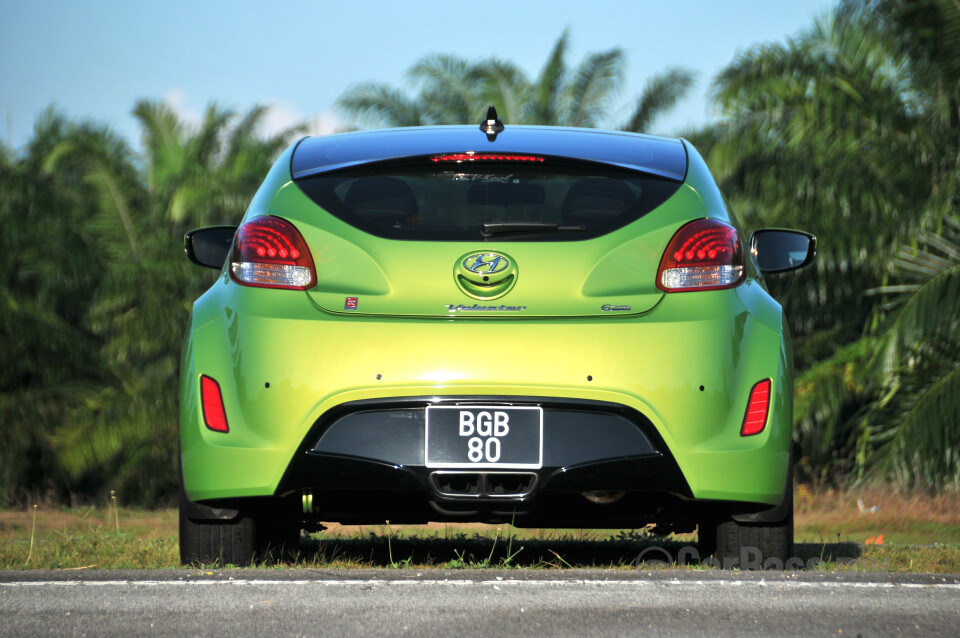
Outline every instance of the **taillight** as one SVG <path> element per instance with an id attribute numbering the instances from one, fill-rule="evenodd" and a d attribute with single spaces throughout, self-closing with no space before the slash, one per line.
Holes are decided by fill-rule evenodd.
<path id="1" fill-rule="evenodd" d="M 701 219 L 686 224 L 675 233 L 662 257 L 658 271 L 656 284 L 659 289 L 668 292 L 733 288 L 742 283 L 746 275 L 744 257 L 737 231 L 730 225 L 715 219 Z"/>
<path id="2" fill-rule="evenodd" d="M 205 375 L 201 375 L 201 401 L 205 425 L 210 429 L 219 432 L 228 432 L 229 430 L 219 384 L 212 378 Z"/>
<path id="3" fill-rule="evenodd" d="M 304 290 L 316 284 L 316 271 L 310 252 L 298 230 L 290 222 L 275 216 L 263 216 L 252 219 L 241 226 L 236 233 L 230 259 L 230 274 L 237 283 L 250 286 Z"/>
<path id="4" fill-rule="evenodd" d="M 748 436 L 760 433 L 764 429 L 767 419 L 770 395 L 771 381 L 767 379 L 757 383 L 751 390 L 741 430 L 741 436 Z"/>

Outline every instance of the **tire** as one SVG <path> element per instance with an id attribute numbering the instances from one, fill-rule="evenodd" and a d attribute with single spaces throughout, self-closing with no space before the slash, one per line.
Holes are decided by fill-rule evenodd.
<path id="1" fill-rule="evenodd" d="M 762 569 L 771 569 L 782 570 L 790 567 L 793 554 L 793 510 L 792 505 L 785 519 L 774 523 L 741 523 L 729 518 L 702 522 L 698 531 L 701 556 L 705 558 L 712 555 L 716 565 L 724 569 L 740 568 L 745 570 Z"/>
<path id="2" fill-rule="evenodd" d="M 187 565 L 218 564 L 222 566 L 230 564 L 241 566 L 249 565 L 253 559 L 257 548 L 257 524 L 254 518 L 240 514 L 231 520 L 198 521 L 192 520 L 186 515 L 184 503 L 181 499 L 179 518 L 179 546 L 181 563 Z"/>

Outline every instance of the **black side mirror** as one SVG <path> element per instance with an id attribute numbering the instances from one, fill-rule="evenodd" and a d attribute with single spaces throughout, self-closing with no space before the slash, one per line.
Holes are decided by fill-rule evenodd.
<path id="1" fill-rule="evenodd" d="M 184 237 L 184 247 L 186 255 L 192 262 L 202 266 L 218 269 L 222 268 L 230 252 L 234 236 L 237 230 L 237 226 L 216 226 L 196 229 L 187 232 Z"/>
<path id="2" fill-rule="evenodd" d="M 814 235 L 801 231 L 782 229 L 759 229 L 750 238 L 750 249 L 758 264 L 760 271 L 764 274 L 769 274 L 789 271 L 801 268 L 811 263 L 816 255 L 816 247 L 817 241 Z"/>

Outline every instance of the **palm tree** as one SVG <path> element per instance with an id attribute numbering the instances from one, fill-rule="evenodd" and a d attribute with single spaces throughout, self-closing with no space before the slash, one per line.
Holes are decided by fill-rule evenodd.
<path id="1" fill-rule="evenodd" d="M 859 428 L 863 444 L 872 448 L 870 467 L 861 466 L 861 471 L 872 469 L 907 486 L 919 486 L 936 489 L 960 490 L 960 217 L 947 217 L 937 232 L 926 230 L 917 233 L 912 244 L 901 248 L 894 263 L 898 283 L 881 288 L 877 292 L 893 298 L 884 310 L 892 313 L 893 320 L 880 332 L 877 375 L 883 394 Z"/>
<path id="2" fill-rule="evenodd" d="M 916 133 L 920 127 L 919 102 L 886 37 L 866 15 L 859 13 L 844 17 L 830 16 L 817 20 L 813 27 L 788 43 L 761 45 L 741 54 L 716 79 L 713 91 L 725 117 L 725 130 L 707 158 L 722 185 L 749 226 L 798 224 L 826 239 L 816 268 L 791 279 L 787 286 L 773 285 L 796 319 L 793 332 L 802 335 L 825 329 L 837 331 L 841 342 L 859 334 L 870 308 L 859 300 L 863 290 L 882 283 L 882 266 L 899 239 L 920 223 L 929 188 L 930 171 L 918 159 L 931 149 Z"/>
<path id="3" fill-rule="evenodd" d="M 4 345 L 0 352 L 0 422 L 4 423 L 5 443 L 0 448 L 0 504 L 7 505 L 48 496 L 67 497 L 57 457 L 48 440 L 67 412 L 81 404 L 88 389 L 103 379 L 98 341 L 85 322 L 107 260 L 95 236 L 97 213 L 94 194 L 83 165 L 64 161 L 56 172 L 44 171 L 44 159 L 66 139 L 104 136 L 117 161 L 124 151 L 106 129 L 87 123 L 73 123 L 51 108 L 37 120 L 31 142 L 17 155 L 5 150 L 0 156 L 0 293 L 0 336 Z"/>
<path id="4" fill-rule="evenodd" d="M 134 110 L 144 130 L 144 154 L 138 158 L 124 141 L 104 127 L 72 123 L 52 111 L 43 117 L 23 159 L 4 157 L 0 167 L 0 213 L 4 225 L 0 301 L 5 311 L 0 321 L 7 345 L 3 350 L 0 413 L 13 446 L 4 446 L 0 458 L 4 493 L 21 499 L 24 491 L 38 493 L 53 489 L 61 497 L 74 490 L 118 489 L 126 499 L 145 503 L 175 492 L 179 350 L 190 302 L 210 283 L 210 276 L 184 261 L 179 239 L 189 226 L 238 221 L 265 173 L 296 128 L 266 138 L 256 133 L 267 109 L 258 106 L 242 116 L 210 105 L 198 126 L 187 125 L 164 104 L 143 101 Z"/>
<path id="5" fill-rule="evenodd" d="M 186 124 L 164 103 L 141 100 L 135 105 L 134 112 L 142 128 L 145 153 L 145 180 L 157 222 L 164 225 L 170 237 L 179 237 L 187 226 L 237 221 L 243 213 L 250 199 L 275 158 L 292 137 L 304 131 L 304 126 L 295 126 L 268 137 L 258 136 L 257 131 L 267 112 L 267 107 L 257 105 L 241 117 L 214 104 L 208 106 L 200 123 L 195 127 Z"/>
<path id="6" fill-rule="evenodd" d="M 620 48 L 591 53 L 574 69 L 567 69 L 566 56 L 569 45 L 569 33 L 565 31 L 556 42 L 538 76 L 532 80 L 512 62 L 491 58 L 472 63 L 451 54 L 434 54 L 421 59 L 406 74 L 418 93 L 413 97 L 384 83 L 366 82 L 351 86 L 336 104 L 351 117 L 374 126 L 408 126 L 473 123 L 479 120 L 488 104 L 495 104 L 501 117 L 507 123 L 589 127 L 597 127 L 605 120 L 612 101 L 621 90 L 624 78 L 625 55 Z M 639 132 L 645 132 L 658 115 L 673 107 L 694 83 L 694 72 L 675 67 L 650 79 L 623 129 Z"/>
<path id="7" fill-rule="evenodd" d="M 715 130 L 709 160 L 748 226 L 797 224 L 821 236 L 818 268 L 787 281 L 771 280 L 771 289 L 784 301 L 799 336 L 798 360 L 807 370 L 799 377 L 797 391 L 797 429 L 804 463 L 812 474 L 851 470 L 863 475 L 882 466 L 905 481 L 937 487 L 956 469 L 923 453 L 920 441 L 950 443 L 943 454 L 958 454 L 951 416 L 926 422 L 920 429 L 913 407 L 931 404 L 921 377 L 934 384 L 951 379 L 949 347 L 941 357 L 931 354 L 930 343 L 947 343 L 931 332 L 911 332 L 906 351 L 890 344 L 905 343 L 885 328 L 886 304 L 874 308 L 875 296 L 863 296 L 866 289 L 889 291 L 890 262 L 903 269 L 909 260 L 895 256 L 898 245 L 909 238 L 916 246 L 933 240 L 926 228 L 940 227 L 955 208 L 960 147 L 958 64 L 960 45 L 960 7 L 944 0 L 915 0 L 903 3 L 866 0 L 841 4 L 836 13 L 817 20 L 813 27 L 784 44 L 761 44 L 742 54 L 718 76 L 713 89 L 726 118 Z M 911 301 L 904 306 L 896 327 L 913 325 L 910 308 L 927 307 L 927 325 L 951 325 L 951 305 L 930 306 Z M 950 277 L 931 279 L 944 287 Z M 882 352 L 888 365 L 875 365 Z M 947 286 L 938 295 L 957 294 Z M 919 458 L 931 472 L 920 472 Z M 930 260 L 929 249 L 917 259 Z"/>

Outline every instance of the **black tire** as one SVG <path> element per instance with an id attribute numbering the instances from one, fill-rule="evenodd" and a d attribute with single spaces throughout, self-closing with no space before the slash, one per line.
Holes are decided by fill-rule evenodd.
<path id="1" fill-rule="evenodd" d="M 768 569 L 783 570 L 792 566 L 794 525 L 792 506 L 785 519 L 774 523 L 740 523 L 730 518 L 702 522 L 698 530 L 701 558 L 713 555 L 716 565 L 725 569 Z"/>
<path id="2" fill-rule="evenodd" d="M 253 560 L 257 547 L 257 523 L 252 517 L 240 515 L 230 520 L 198 521 L 192 520 L 186 515 L 184 503 L 181 502 L 179 516 L 179 546 L 181 563 L 187 565 L 218 564 L 222 566 L 230 564 L 241 566 L 248 565 Z"/>

